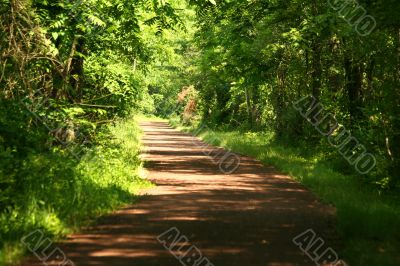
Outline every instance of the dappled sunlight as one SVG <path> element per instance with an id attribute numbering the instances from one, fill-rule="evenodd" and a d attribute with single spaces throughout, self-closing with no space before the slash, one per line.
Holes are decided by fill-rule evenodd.
<path id="1" fill-rule="evenodd" d="M 157 241 L 157 236 L 172 227 L 176 228 L 190 240 L 185 246 L 195 245 L 215 265 L 239 266 L 248 265 L 310 265 L 314 264 L 292 242 L 293 237 L 311 227 L 322 234 L 325 240 L 335 245 L 336 241 L 332 219 L 334 211 L 331 207 L 323 205 L 308 191 L 297 182 L 258 161 L 246 156 L 240 156 L 240 165 L 233 174 L 225 174 L 221 172 L 218 162 L 224 155 L 225 150 L 204 144 L 197 138 L 175 131 L 164 122 L 142 122 L 144 133 L 143 142 L 146 148 L 143 155 L 148 176 L 157 186 L 145 190 L 143 198 L 136 204 L 125 208 L 98 220 L 98 224 L 85 228 L 82 234 L 74 235 L 61 246 L 72 260 L 79 265 L 127 265 L 160 266 L 176 265 L 180 263 Z"/>

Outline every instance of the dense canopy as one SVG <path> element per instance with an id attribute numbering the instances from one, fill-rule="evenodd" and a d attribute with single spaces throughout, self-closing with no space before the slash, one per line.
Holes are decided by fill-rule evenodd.
<path id="1" fill-rule="evenodd" d="M 216 131 L 238 131 L 248 135 L 266 134 L 279 147 L 295 150 L 300 155 L 328 166 L 334 171 L 355 179 L 361 188 L 389 198 L 398 205 L 400 181 L 400 3 L 395 0 L 331 0 L 327 1 L 275 0 L 0 0 L 0 248 L 0 262 L 12 261 L 18 254 L 5 254 L 4 250 L 32 228 L 41 227 L 57 237 L 84 220 L 119 206 L 134 189 L 129 183 L 133 180 L 123 177 L 134 174 L 136 182 L 142 182 L 135 171 L 139 168 L 138 128 L 127 122 L 135 114 L 157 115 L 193 127 L 203 124 Z M 372 234 L 369 239 L 382 239 Z M 399 243 L 398 233 L 393 243 Z"/>

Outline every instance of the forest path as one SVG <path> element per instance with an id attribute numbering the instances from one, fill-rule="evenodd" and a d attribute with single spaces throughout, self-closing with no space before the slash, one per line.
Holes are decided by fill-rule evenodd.
<path id="1" fill-rule="evenodd" d="M 218 162 L 228 154 L 224 149 L 208 146 L 193 136 L 177 131 L 164 122 L 142 121 L 141 126 L 144 131 L 143 143 L 146 148 L 143 154 L 149 177 L 158 186 L 147 191 L 145 196 L 137 203 L 100 219 L 98 224 L 85 229 L 82 233 L 70 236 L 66 242 L 60 244 L 60 248 L 66 253 L 67 257 L 77 265 L 122 265 L 145 266 L 164 266 L 193 265 L 192 263 L 182 264 L 157 240 L 157 236 L 174 227 L 180 231 L 181 236 L 186 236 L 189 241 L 183 249 L 195 246 L 214 266 L 267 266 L 316 265 L 292 241 L 294 237 L 311 228 L 326 241 L 326 248 L 335 241 L 332 208 L 320 203 L 315 196 L 298 183 L 276 171 L 273 167 L 264 166 L 260 162 L 245 156 L 240 156 L 240 165 L 233 174 L 223 174 Z M 209 266 L 205 261 L 200 266 Z M 36 265 L 31 261 L 29 265 Z"/>

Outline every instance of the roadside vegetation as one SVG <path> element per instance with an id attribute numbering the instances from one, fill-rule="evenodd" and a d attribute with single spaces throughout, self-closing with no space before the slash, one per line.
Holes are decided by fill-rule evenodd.
<path id="1" fill-rule="evenodd" d="M 139 138 L 140 132 L 133 116 L 144 111 L 151 112 L 154 108 L 154 102 L 149 93 L 150 78 L 146 78 L 148 72 L 158 60 L 165 60 L 155 45 L 162 42 L 162 33 L 182 26 L 175 11 L 177 7 L 155 1 L 95 0 L 72 1 L 66 0 L 0 0 L 0 265 L 17 261 L 24 255 L 31 255 L 21 243 L 21 238 L 36 230 L 40 230 L 52 240 L 58 240 L 101 215 L 134 201 L 139 189 L 151 185 L 140 178 L 141 161 L 138 156 L 140 148 Z"/>
<path id="2" fill-rule="evenodd" d="M 36 230 L 41 230 L 45 236 L 57 240 L 87 224 L 97 217 L 116 209 L 126 204 L 135 203 L 137 191 L 148 187 L 152 184 L 141 177 L 141 170 L 142 164 L 139 158 L 140 149 L 139 138 L 141 133 L 134 118 L 127 118 L 105 128 L 97 136 L 96 145 L 86 150 L 84 157 L 78 161 L 71 154 L 67 154 L 61 150 L 50 151 L 45 153 L 30 153 L 25 159 L 15 162 L 22 164 L 17 168 L 11 168 L 10 173 L 20 183 L 2 196 L 13 195 L 12 200 L 0 216 L 0 231 L 2 248 L 0 254 L 0 263 L 9 263 L 19 259 L 26 249 L 21 242 L 21 238 Z M 12 166 L 13 162 L 7 162 Z"/>
<path id="3" fill-rule="evenodd" d="M 201 135 L 205 141 L 218 141 L 213 143 L 256 158 L 265 163 L 273 165 L 308 187 L 323 201 L 332 204 L 337 208 L 338 230 L 343 240 L 343 249 L 338 252 L 352 265 L 399 265 L 400 237 L 398 229 L 400 224 L 400 157 L 399 142 L 400 78 L 399 71 L 392 71 L 400 67 L 399 9 L 395 9 L 399 4 L 389 0 L 371 1 L 217 1 L 216 5 L 201 4 L 197 9 L 196 28 L 192 45 L 193 56 L 183 55 L 186 62 L 192 62 L 190 79 L 171 101 L 176 103 L 173 109 L 172 124 L 183 127 L 192 132 L 201 124 L 206 130 Z M 354 163 L 363 152 L 371 154 L 376 162 L 369 171 L 360 171 Z M 369 33 L 361 32 L 357 21 L 365 14 L 374 18 L 376 25 Z M 308 97 L 314 101 L 303 101 L 302 111 L 295 104 Z M 332 138 L 341 141 L 336 147 L 329 142 Z M 341 135 L 339 129 L 347 130 L 347 135 Z"/>
<path id="4" fill-rule="evenodd" d="M 225 0 L 79 0 L 0 0 L 0 264 L 17 260 L 25 250 L 19 243 L 20 237 L 34 229 L 42 229 L 56 240 L 95 217 L 133 200 L 136 190 L 148 183 L 139 178 L 139 131 L 132 117 L 141 113 L 166 118 L 173 118 L 174 123 L 194 129 L 201 123 L 209 129 L 202 135 L 207 142 L 214 133 L 221 140 L 217 144 L 254 157 L 287 173 L 307 186 L 324 201 L 334 204 L 338 211 L 338 229 L 344 240 L 343 256 L 353 265 L 399 265 L 400 147 L 400 8 L 397 0 L 358 1 L 244 0 L 229 1 Z M 329 131 L 337 121 L 353 138 L 351 142 L 343 142 L 341 155 L 314 126 L 318 121 L 324 121 L 322 129 Z M 363 147 L 376 161 L 370 171 L 360 172 L 347 160 L 363 153 Z M 295 102 L 308 96 L 315 100 L 308 108 L 319 102 L 324 112 L 311 108 L 307 119 L 295 107 Z M 376 22 L 362 25 L 356 24 L 367 15 Z M 334 129 L 327 135 L 340 136 Z M 335 119 L 322 120 L 326 114 Z"/>
<path id="5" fill-rule="evenodd" d="M 307 187 L 322 201 L 336 207 L 337 213 L 337 230 L 342 240 L 343 249 L 339 251 L 339 255 L 350 265 L 381 265 L 394 266 L 400 264 L 400 236 L 398 228 L 400 221 L 400 196 L 394 192 L 382 194 L 371 186 L 359 180 L 357 176 L 345 174 L 339 169 L 340 165 L 328 159 L 323 151 L 306 146 L 297 146 L 289 145 L 285 142 L 277 141 L 272 133 L 231 130 L 215 130 L 205 127 L 199 132 L 199 126 L 183 126 L 176 117 L 169 122 L 178 129 L 191 133 L 196 132 L 201 139 L 212 145 L 223 147 L 237 153 L 253 157 L 268 165 L 272 165 L 283 173 L 287 174 Z"/>

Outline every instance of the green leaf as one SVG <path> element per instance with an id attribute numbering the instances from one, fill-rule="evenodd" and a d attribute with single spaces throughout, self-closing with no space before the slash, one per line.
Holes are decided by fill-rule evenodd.
<path id="1" fill-rule="evenodd" d="M 59 35 L 57 32 L 52 32 L 52 36 L 54 40 L 58 40 L 56 39 L 60 36 Z"/>

